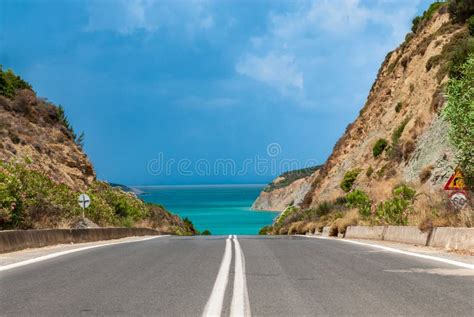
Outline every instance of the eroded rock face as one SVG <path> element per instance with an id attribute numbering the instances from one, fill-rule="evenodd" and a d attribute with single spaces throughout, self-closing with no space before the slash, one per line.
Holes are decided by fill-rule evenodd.
<path id="1" fill-rule="evenodd" d="M 33 91 L 26 89 L 18 92 L 13 101 L 0 95 L 0 137 L 1 141 L 0 158 L 3 161 L 17 160 L 23 163 L 28 162 L 31 168 L 39 170 L 56 182 L 65 184 L 75 190 L 84 190 L 96 177 L 93 167 L 86 155 L 74 141 L 72 134 L 63 124 L 58 116 L 57 108 L 53 105 L 36 97 Z"/>
<path id="2" fill-rule="evenodd" d="M 425 193 L 434 197 L 449 177 L 455 166 L 453 150 L 447 138 L 448 125 L 439 116 L 444 103 L 443 88 L 448 79 L 447 74 L 440 76 L 440 65 L 432 63 L 433 57 L 440 55 L 445 45 L 461 32 L 466 32 L 465 27 L 452 24 L 447 13 L 436 13 L 425 25 L 394 51 L 388 54 L 380 69 L 366 102 L 357 119 L 347 127 L 346 131 L 336 144 L 332 153 L 321 170 L 313 174 L 311 178 L 293 183 L 286 188 L 280 188 L 271 192 L 263 192 L 254 204 L 254 208 L 283 210 L 291 200 L 305 208 L 313 207 L 323 200 L 333 200 L 345 194 L 339 186 L 346 172 L 353 169 L 361 170 L 354 186 L 367 192 L 375 202 L 389 198 L 394 186 L 401 183 L 408 183 L 420 193 Z M 378 139 L 385 139 L 394 150 L 384 152 L 378 157 L 373 156 L 373 148 Z M 393 140 L 396 133 L 403 124 L 404 126 L 395 145 Z M 305 190 L 307 195 L 304 200 L 299 199 Z"/>
<path id="3" fill-rule="evenodd" d="M 267 192 L 263 191 L 259 196 L 252 206 L 253 209 L 258 210 L 283 211 L 287 207 L 291 205 L 299 205 L 303 200 L 306 194 L 311 186 L 311 177 L 301 179 L 297 180 L 285 187 L 276 189 L 272 191 Z"/>

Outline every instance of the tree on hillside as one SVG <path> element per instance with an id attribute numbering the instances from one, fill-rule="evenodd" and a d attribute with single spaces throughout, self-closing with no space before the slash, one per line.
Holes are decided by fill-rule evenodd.
<path id="1" fill-rule="evenodd" d="M 448 5 L 448 9 L 451 16 L 455 22 L 463 22 L 467 20 L 469 18 L 474 15 L 474 0 L 450 0 Z"/>
<path id="2" fill-rule="evenodd" d="M 2 70 L 2 66 L 0 64 L 0 95 L 6 96 L 8 98 L 12 98 L 15 96 L 16 90 L 21 89 L 32 89 L 31 85 L 25 81 L 19 76 L 13 73 L 13 71 L 9 69 L 6 72 Z"/>

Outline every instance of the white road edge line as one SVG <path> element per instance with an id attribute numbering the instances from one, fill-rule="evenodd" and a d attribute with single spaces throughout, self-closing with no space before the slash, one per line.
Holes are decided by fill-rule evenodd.
<path id="1" fill-rule="evenodd" d="M 221 315 L 225 292 L 227 287 L 230 268 L 231 263 L 232 259 L 232 247 L 231 236 L 230 234 L 226 240 L 225 251 L 216 280 L 214 284 L 213 289 L 204 309 L 203 316 L 208 317 L 217 317 Z"/>
<path id="2" fill-rule="evenodd" d="M 313 236 L 299 235 L 300 236 L 308 238 L 324 239 L 338 241 L 371 247 L 395 253 L 421 258 L 444 263 L 464 268 L 470 269 L 474 269 L 474 264 L 470 264 L 444 258 L 427 255 L 406 251 L 384 246 L 366 243 L 361 242 L 352 240 L 344 239 L 335 239 L 324 237 Z"/>
<path id="3" fill-rule="evenodd" d="M 77 252 L 108 246 L 127 243 L 138 242 L 159 238 L 169 236 L 167 235 L 162 235 L 158 236 L 149 237 L 137 240 L 127 241 L 121 241 L 103 244 L 85 247 L 69 250 L 54 253 L 23 261 L 3 266 L 0 266 L 0 272 L 5 271 L 27 265 L 44 261 L 61 256 Z"/>
<path id="4" fill-rule="evenodd" d="M 245 269 L 245 259 L 236 235 L 234 235 L 235 264 L 235 273 L 234 278 L 233 293 L 230 311 L 230 317 L 247 317 L 251 316 L 249 300 L 246 280 Z"/>

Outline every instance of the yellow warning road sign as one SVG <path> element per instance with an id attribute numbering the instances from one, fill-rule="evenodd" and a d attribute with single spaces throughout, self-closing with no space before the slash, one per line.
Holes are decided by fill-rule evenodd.
<path id="1" fill-rule="evenodd" d="M 456 169 L 454 173 L 449 179 L 447 183 L 445 184 L 444 189 L 445 190 L 462 190 L 466 188 L 465 184 L 461 171 L 458 169 Z"/>

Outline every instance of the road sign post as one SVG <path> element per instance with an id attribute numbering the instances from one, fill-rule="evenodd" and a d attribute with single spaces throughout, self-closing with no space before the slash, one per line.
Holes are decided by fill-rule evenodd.
<path id="1" fill-rule="evenodd" d="M 444 190 L 452 192 L 449 195 L 450 204 L 454 209 L 459 210 L 463 208 L 467 204 L 468 200 L 466 190 L 465 192 L 466 187 L 464 179 L 461 170 L 457 167 L 454 172 L 448 180 L 444 187 Z"/>
<path id="2" fill-rule="evenodd" d="M 444 190 L 465 190 L 466 188 L 464 180 L 462 173 L 460 169 L 456 168 L 455 172 L 452 175 L 448 180 L 444 187 Z"/>
<path id="3" fill-rule="evenodd" d="M 85 219 L 85 209 L 89 206 L 91 202 L 90 197 L 86 194 L 81 194 L 79 197 L 78 202 L 82 209 L 82 218 Z"/>

